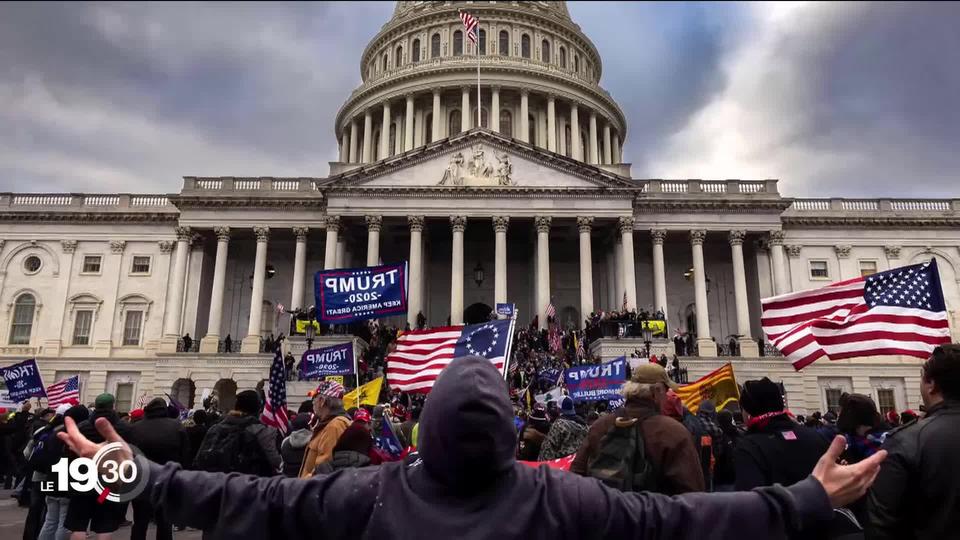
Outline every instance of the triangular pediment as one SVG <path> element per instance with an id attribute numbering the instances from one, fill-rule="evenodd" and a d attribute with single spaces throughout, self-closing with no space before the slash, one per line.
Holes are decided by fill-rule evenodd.
<path id="1" fill-rule="evenodd" d="M 569 189 L 630 189 L 639 187 L 636 183 L 595 166 L 583 163 L 501 135 L 485 129 L 475 129 L 387 159 L 331 177 L 319 188 L 401 188 L 420 189 L 432 187 L 479 188 Z"/>

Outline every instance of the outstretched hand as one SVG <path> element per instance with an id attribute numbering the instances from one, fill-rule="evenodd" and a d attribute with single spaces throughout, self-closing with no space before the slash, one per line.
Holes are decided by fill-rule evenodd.
<path id="1" fill-rule="evenodd" d="M 120 459 L 132 459 L 132 453 L 127 443 L 122 439 L 108 420 L 104 418 L 98 418 L 95 422 L 96 429 L 106 440 L 102 443 L 95 443 L 91 441 L 80 432 L 73 418 L 68 417 L 64 419 L 66 431 L 62 431 L 57 434 L 58 438 L 66 444 L 79 457 L 92 458 L 106 443 L 119 442 L 122 446 Z"/>
<path id="2" fill-rule="evenodd" d="M 834 508 L 845 506 L 855 501 L 865 494 L 867 490 L 873 483 L 880 470 L 880 465 L 887 455 L 886 450 L 880 450 L 872 456 L 854 465 L 841 465 L 837 462 L 845 447 L 845 440 L 843 436 L 835 437 L 826 453 L 820 458 L 814 469 L 812 474 L 823 486 Z"/>

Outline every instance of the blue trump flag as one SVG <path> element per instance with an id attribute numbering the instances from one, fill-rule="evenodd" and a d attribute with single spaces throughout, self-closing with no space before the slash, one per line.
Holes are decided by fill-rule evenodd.
<path id="1" fill-rule="evenodd" d="M 322 377 L 336 375 L 354 374 L 353 343 L 348 342 L 327 347 L 308 350 L 303 353 L 300 364 L 300 378 Z"/>
<path id="2" fill-rule="evenodd" d="M 35 359 L 31 359 L 5 368 L 0 368 L 0 372 L 5 382 L 11 400 L 15 402 L 21 402 L 31 397 L 46 397 L 46 393 Z"/>
<path id="3" fill-rule="evenodd" d="M 407 270 L 406 263 L 399 264 L 347 269 L 337 269 L 318 271 L 315 275 L 315 294 L 319 320 L 324 323 L 345 324 L 361 320 L 376 319 L 407 313 Z"/>
<path id="4" fill-rule="evenodd" d="M 572 367 L 564 371 L 564 379 L 573 401 L 595 401 L 616 399 L 620 397 L 620 389 L 626 378 L 626 358 L 622 356 L 610 362 L 598 365 L 585 365 Z"/>

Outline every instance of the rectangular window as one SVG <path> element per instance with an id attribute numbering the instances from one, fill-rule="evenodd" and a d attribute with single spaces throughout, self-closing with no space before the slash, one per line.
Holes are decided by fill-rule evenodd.
<path id="1" fill-rule="evenodd" d="M 136 274 L 148 274 L 150 271 L 151 257 L 147 256 L 134 256 L 132 262 L 131 273 Z"/>
<path id="2" fill-rule="evenodd" d="M 825 397 L 827 406 L 827 410 L 838 414 L 840 407 L 840 400 L 842 393 L 842 389 L 828 388 L 825 391 Z"/>
<path id="3" fill-rule="evenodd" d="M 827 262 L 822 260 L 809 260 L 810 276 L 811 279 L 825 279 L 829 278 Z"/>
<path id="4" fill-rule="evenodd" d="M 894 389 L 886 388 L 877 388 L 877 403 L 880 413 L 885 416 L 890 411 L 897 411 Z"/>
<path id="5" fill-rule="evenodd" d="M 35 303 L 22 303 L 18 301 L 15 305 L 13 316 L 13 321 L 11 327 L 11 333 L 9 341 L 10 345 L 29 345 L 32 332 L 32 325 L 35 308 Z"/>
<path id="6" fill-rule="evenodd" d="M 872 261 L 862 260 L 859 261 L 860 273 L 861 277 L 865 277 L 877 273 L 877 261 Z"/>
<path id="7" fill-rule="evenodd" d="M 128 412 L 131 410 L 133 394 L 133 383 L 119 383 L 116 388 L 115 403 L 115 410 L 118 412 Z"/>
<path id="8" fill-rule="evenodd" d="M 87 310 L 83 310 L 75 312 L 75 323 L 72 344 L 75 345 L 89 345 L 93 316 L 93 311 Z"/>
<path id="9" fill-rule="evenodd" d="M 88 255 L 84 256 L 82 269 L 82 273 L 99 274 L 101 270 L 101 256 L 97 255 Z"/>
<path id="10" fill-rule="evenodd" d="M 125 316 L 123 340 L 122 345 L 125 346 L 138 346 L 140 341 L 143 313 L 142 311 L 127 311 Z"/>

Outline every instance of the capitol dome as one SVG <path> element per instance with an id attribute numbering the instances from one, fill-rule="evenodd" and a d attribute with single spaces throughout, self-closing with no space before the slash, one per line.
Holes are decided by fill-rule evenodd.
<path id="1" fill-rule="evenodd" d="M 565 2 L 517 1 L 495 2 L 398 1 L 392 17 L 371 40 L 360 57 L 361 85 L 353 91 L 337 114 L 335 130 L 340 146 L 341 168 L 375 162 L 477 127 L 477 68 L 480 64 L 481 127 L 586 163 L 603 166 L 619 172 L 626 129 L 625 116 L 610 94 L 599 86 L 603 63 L 595 46 L 571 19 Z M 464 10 L 479 19 L 479 60 L 476 46 L 467 39 L 457 11 Z"/>

